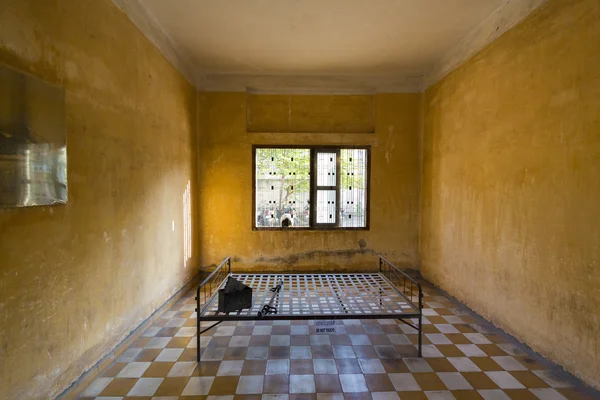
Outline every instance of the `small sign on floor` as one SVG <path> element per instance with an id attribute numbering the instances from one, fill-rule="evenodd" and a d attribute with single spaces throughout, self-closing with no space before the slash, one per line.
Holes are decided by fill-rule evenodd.
<path id="1" fill-rule="evenodd" d="M 316 320 L 315 323 L 315 333 L 336 333 L 336 328 L 335 321 L 333 320 Z"/>

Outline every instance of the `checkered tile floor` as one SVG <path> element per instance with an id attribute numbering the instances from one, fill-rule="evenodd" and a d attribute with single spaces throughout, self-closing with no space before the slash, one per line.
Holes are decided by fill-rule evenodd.
<path id="1" fill-rule="evenodd" d="M 314 321 L 262 321 L 226 322 L 201 336 L 202 359 L 200 372 L 196 362 L 196 326 L 194 292 L 187 294 L 82 393 L 81 399 L 232 400 L 342 400 L 346 399 L 403 400 L 483 399 L 490 400 L 515 399 L 591 399 L 595 396 L 581 392 L 581 383 L 555 373 L 542 361 L 527 354 L 519 343 L 512 342 L 496 332 L 486 322 L 471 314 L 430 286 L 424 285 L 424 358 L 418 358 L 416 348 L 417 338 L 416 331 L 402 323 L 391 320 L 338 320 L 335 334 L 315 334 Z"/>

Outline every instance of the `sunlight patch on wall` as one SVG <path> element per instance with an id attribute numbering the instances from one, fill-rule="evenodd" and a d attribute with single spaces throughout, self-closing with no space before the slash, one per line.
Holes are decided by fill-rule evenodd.
<path id="1" fill-rule="evenodd" d="M 183 222 L 184 244 L 184 267 L 192 256 L 191 222 L 192 224 L 191 211 L 191 194 L 190 181 L 188 181 L 185 191 L 183 195 Z"/>

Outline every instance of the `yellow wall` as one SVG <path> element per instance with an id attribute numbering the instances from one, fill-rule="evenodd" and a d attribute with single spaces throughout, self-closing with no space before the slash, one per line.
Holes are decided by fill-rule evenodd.
<path id="1" fill-rule="evenodd" d="M 384 254 L 403 267 L 417 267 L 418 221 L 419 153 L 418 139 L 420 94 L 379 94 L 375 96 L 375 133 L 326 134 L 320 133 L 246 133 L 246 93 L 199 93 L 200 183 L 200 222 L 201 264 L 206 266 L 218 262 L 226 256 L 234 257 L 233 268 L 263 270 L 316 269 L 364 269 L 377 267 L 376 254 Z M 272 144 L 371 145 L 371 230 L 365 231 L 252 231 L 252 144 Z M 294 103 L 303 105 L 305 112 L 320 115 L 310 107 L 319 107 L 324 101 L 307 102 L 298 97 Z M 333 120 L 351 121 L 350 116 L 342 115 L 335 117 L 327 115 L 326 125 Z M 362 250 L 358 242 L 363 238 L 367 246 Z M 320 121 L 314 120 L 313 126 L 321 126 Z"/>
<path id="2" fill-rule="evenodd" d="M 66 88 L 69 200 L 66 206 L 0 209 L 0 399 L 53 398 L 94 364 L 197 273 L 197 244 L 193 249 L 193 258 L 183 265 L 182 196 L 188 181 L 192 182 L 192 194 L 196 189 L 196 140 L 195 136 L 196 92 L 109 0 L 68 0 L 48 1 L 21 0 L 4 2 L 0 7 L 0 62 Z"/>
<path id="3" fill-rule="evenodd" d="M 547 4 L 465 64 L 426 92 L 426 114 L 425 118 L 421 256 L 422 274 L 507 331 L 593 385 L 600 387 L 600 183 L 600 3 L 596 0 L 550 0 Z"/>

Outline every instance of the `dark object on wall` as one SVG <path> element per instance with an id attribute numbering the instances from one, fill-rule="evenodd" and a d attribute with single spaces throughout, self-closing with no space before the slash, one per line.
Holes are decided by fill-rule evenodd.
<path id="1" fill-rule="evenodd" d="M 218 291 L 218 312 L 228 313 L 252 307 L 252 289 L 230 276 L 227 281 L 224 288 Z"/>
<path id="2" fill-rule="evenodd" d="M 22 207 L 44 205 L 63 204 L 67 203 L 67 169 L 65 99 L 65 90 L 8 68 L 0 66 L 0 207 Z"/>

